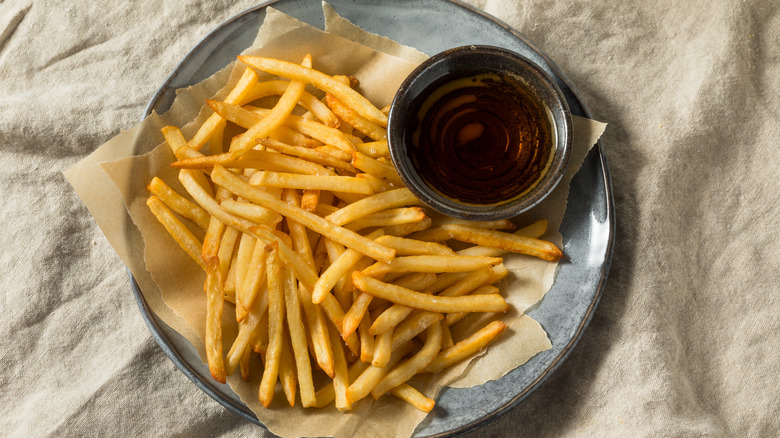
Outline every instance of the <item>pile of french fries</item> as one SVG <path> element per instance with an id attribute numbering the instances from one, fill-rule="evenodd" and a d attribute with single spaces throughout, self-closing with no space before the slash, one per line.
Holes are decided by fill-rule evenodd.
<path id="1" fill-rule="evenodd" d="M 290 405 L 295 405 L 297 392 L 303 407 L 323 407 L 332 403 L 343 411 L 370 394 L 375 400 L 388 392 L 428 413 L 435 403 L 406 382 L 418 374 L 438 371 L 474 355 L 491 343 L 506 327 L 499 319 L 473 329 L 466 339 L 453 339 L 449 328 L 472 312 L 506 312 L 508 305 L 495 285 L 508 274 L 500 256 L 511 251 L 553 261 L 563 257 L 557 246 L 537 238 L 545 232 L 545 220 L 515 232 L 511 221 L 472 222 L 430 216 L 403 184 L 389 159 L 386 137 L 387 111 L 378 109 L 354 89 L 356 81 L 349 77 L 331 76 L 313 69 L 310 55 L 300 64 L 265 58 L 240 55 L 239 60 L 248 66 L 224 101 L 207 101 L 213 112 L 189 142 L 177 127 L 164 127 L 162 133 L 176 157 L 180 181 L 189 196 L 180 195 L 156 176 L 149 184 L 148 207 L 184 251 L 204 270 L 207 311 L 205 343 L 210 374 L 221 383 L 238 368 L 244 380 L 249 379 L 250 361 L 262 360 L 263 370 L 258 399 L 266 408 L 272 403 L 278 381 Z M 223 351 L 222 313 L 234 311 L 239 330 L 228 351 Z M 229 122 L 242 129 L 228 141 L 226 131 Z M 257 70 L 287 80 L 260 81 Z M 453 241 L 467 243 L 458 252 L 446 244 Z M 257 102 L 271 101 L 270 108 L 255 106 Z"/>

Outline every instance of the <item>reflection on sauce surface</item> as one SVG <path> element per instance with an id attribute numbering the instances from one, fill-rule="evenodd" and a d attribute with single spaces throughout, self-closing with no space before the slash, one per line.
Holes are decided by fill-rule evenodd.
<path id="1" fill-rule="evenodd" d="M 516 198 L 533 188 L 545 173 L 550 164 L 554 142 L 552 125 L 546 109 L 528 94 L 516 80 L 491 74 L 484 74 L 454 80 L 439 87 L 424 100 L 407 132 L 408 153 L 412 163 L 425 182 L 445 196 L 470 204 L 496 204 Z"/>

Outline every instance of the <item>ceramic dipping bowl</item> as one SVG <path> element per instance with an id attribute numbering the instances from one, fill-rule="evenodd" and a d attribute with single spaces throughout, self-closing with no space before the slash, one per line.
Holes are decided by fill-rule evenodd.
<path id="1" fill-rule="evenodd" d="M 562 92 L 544 71 L 525 57 L 505 49 L 489 46 L 463 46 L 439 53 L 421 64 L 403 82 L 391 105 L 388 124 L 388 141 L 392 160 L 406 186 L 426 205 L 446 215 L 468 220 L 493 220 L 513 217 L 533 208 L 555 188 L 565 172 L 571 150 L 572 134 L 571 114 Z"/>

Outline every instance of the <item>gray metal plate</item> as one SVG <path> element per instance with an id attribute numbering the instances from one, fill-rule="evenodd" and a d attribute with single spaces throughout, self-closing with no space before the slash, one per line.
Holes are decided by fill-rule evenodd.
<path id="1" fill-rule="evenodd" d="M 528 313 L 544 327 L 552 343 L 552 348 L 537 355 L 499 380 L 468 389 L 444 389 L 439 395 L 435 409 L 417 428 L 415 436 L 453 436 L 472 430 L 517 405 L 550 376 L 568 355 L 591 319 L 605 285 L 611 257 L 614 237 L 614 215 L 609 173 L 601 141 L 589 154 L 572 181 L 568 206 L 560 229 L 568 262 L 561 263 L 555 283 L 541 304 Z M 500 46 L 521 54 L 532 60 L 554 78 L 564 93 L 573 114 L 588 117 L 589 113 L 578 97 L 573 86 L 549 59 L 518 33 L 496 19 L 459 2 L 441 0 L 369 1 L 328 0 L 338 13 L 369 32 L 386 36 L 430 55 L 460 45 L 477 44 Z M 216 28 L 193 48 L 149 102 L 144 117 L 154 110 L 161 114 L 172 105 L 176 89 L 198 83 L 233 61 L 240 52 L 251 44 L 265 16 L 265 7 L 270 5 L 290 15 L 320 28 L 324 27 L 321 4 L 310 0 L 278 0 L 265 3 L 239 14 Z M 133 279 L 133 291 L 142 314 L 156 341 L 181 371 L 203 390 L 227 408 L 257 424 L 262 425 L 229 387 L 213 381 L 194 348 L 189 342 L 157 318 L 150 310 Z"/>

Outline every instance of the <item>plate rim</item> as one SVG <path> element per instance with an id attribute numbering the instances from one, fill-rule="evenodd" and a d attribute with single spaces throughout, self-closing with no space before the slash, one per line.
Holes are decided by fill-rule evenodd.
<path id="1" fill-rule="evenodd" d="M 427 436 L 428 438 L 451 437 L 458 436 L 477 429 L 502 416 L 516 407 L 548 380 L 570 355 L 590 323 L 605 289 L 614 251 L 616 226 L 610 169 L 606 158 L 604 141 L 600 138 L 596 144 L 596 149 L 606 201 L 606 219 L 608 233 L 606 250 L 595 293 L 575 333 L 561 351 L 541 373 L 538 377 L 501 407 L 474 421 L 451 430 Z M 182 373 L 190 379 L 195 385 L 228 410 L 261 427 L 268 429 L 244 403 L 236 403 L 221 395 L 214 384 L 200 380 L 191 366 L 185 362 L 162 331 L 158 317 L 152 312 L 131 272 L 127 269 L 132 291 L 142 317 L 157 344 Z M 286 0 L 266 0 L 236 14 L 219 24 L 198 41 L 181 60 L 149 100 L 144 110 L 142 121 L 152 112 L 155 105 L 181 70 L 203 45 L 211 39 L 226 26 L 251 14 Z M 577 101 L 586 117 L 591 118 L 590 111 L 571 81 L 559 67 L 543 51 L 508 24 L 489 14 L 459 0 L 438 0 L 443 2 L 452 4 L 478 15 L 497 24 L 538 54 L 547 64 L 552 72 L 567 86 L 572 95 Z"/>

